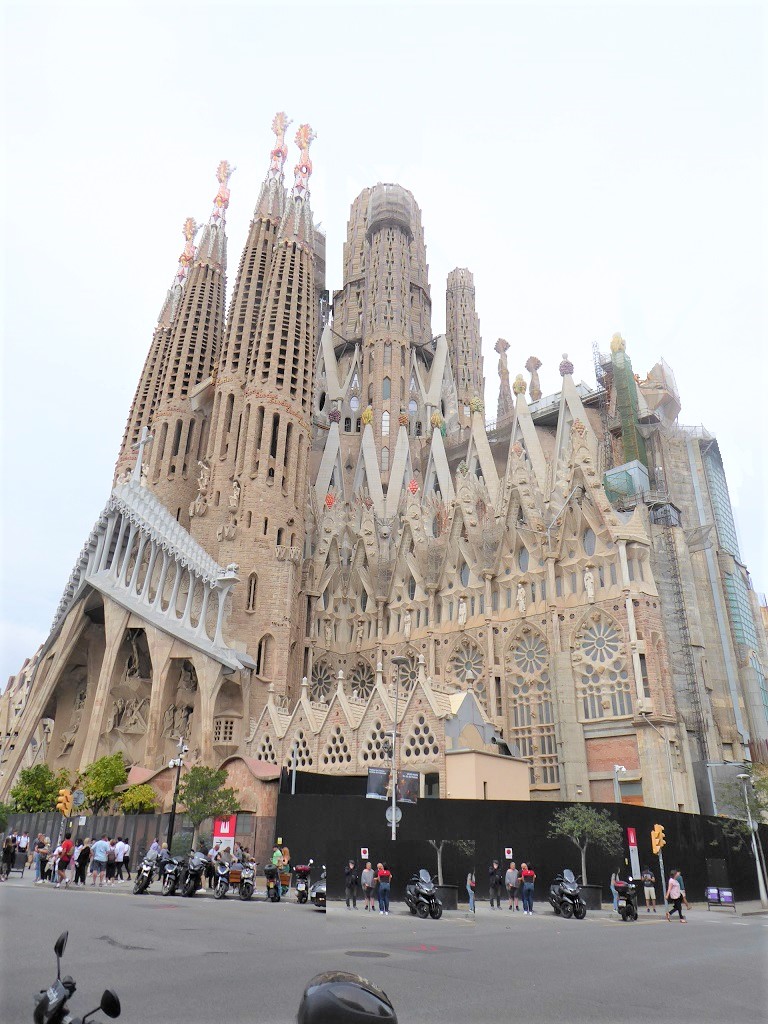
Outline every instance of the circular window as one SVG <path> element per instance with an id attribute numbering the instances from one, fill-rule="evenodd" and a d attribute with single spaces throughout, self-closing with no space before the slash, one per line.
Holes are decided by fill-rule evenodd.
<path id="1" fill-rule="evenodd" d="M 360 406 L 360 402 L 357 396 L 353 396 L 350 400 L 350 407 L 352 411 L 356 412 Z"/>

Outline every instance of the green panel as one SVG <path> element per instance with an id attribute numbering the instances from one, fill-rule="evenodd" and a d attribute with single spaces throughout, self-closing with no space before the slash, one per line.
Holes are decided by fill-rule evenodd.
<path id="1" fill-rule="evenodd" d="M 623 350 L 612 354 L 613 376 L 617 399 L 617 409 L 620 419 L 625 462 L 639 461 L 648 466 L 645 442 L 638 429 L 638 414 L 637 391 L 630 359 Z"/>

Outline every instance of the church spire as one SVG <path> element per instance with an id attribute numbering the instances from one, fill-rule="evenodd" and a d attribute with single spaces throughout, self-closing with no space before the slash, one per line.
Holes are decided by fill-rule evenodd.
<path id="1" fill-rule="evenodd" d="M 295 141 L 300 150 L 299 160 L 294 169 L 295 180 L 280 227 L 278 244 L 287 244 L 294 243 L 313 251 L 314 247 L 314 230 L 310 205 L 309 179 L 312 172 L 312 164 L 309 154 L 309 148 L 316 135 L 309 124 L 302 124 L 296 133 Z"/>
<path id="2" fill-rule="evenodd" d="M 207 224 L 203 230 L 197 255 L 198 261 L 208 263 L 217 270 L 222 271 L 226 266 L 226 211 L 229 205 L 230 197 L 229 180 L 235 169 L 225 160 L 219 163 L 216 174 L 219 183 L 219 187 L 213 202 L 212 211 Z"/>
<path id="3" fill-rule="evenodd" d="M 288 127 L 291 123 L 285 112 L 277 112 L 273 119 L 271 127 L 276 139 L 270 154 L 270 166 L 266 177 L 261 187 L 254 214 L 254 221 L 259 219 L 280 221 L 285 206 L 284 166 L 289 151 L 284 138 Z"/>

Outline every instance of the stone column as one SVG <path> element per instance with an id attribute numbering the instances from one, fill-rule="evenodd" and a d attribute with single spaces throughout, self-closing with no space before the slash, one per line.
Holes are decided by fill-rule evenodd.
<path id="1" fill-rule="evenodd" d="M 116 661 L 129 620 L 130 613 L 105 597 L 104 601 L 105 629 L 105 649 L 91 711 L 91 718 L 80 758 L 80 772 L 95 760 L 99 742 L 102 733 L 103 723 Z"/>
<path id="2" fill-rule="evenodd" d="M 162 726 L 166 696 L 165 692 L 168 675 L 172 665 L 170 655 L 174 640 L 171 636 L 146 623 L 145 630 L 152 666 L 152 685 L 145 748 L 145 766 L 155 768 L 163 750 Z"/>

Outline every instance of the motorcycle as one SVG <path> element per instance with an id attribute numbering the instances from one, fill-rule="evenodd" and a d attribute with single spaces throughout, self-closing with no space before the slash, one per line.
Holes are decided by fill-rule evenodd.
<path id="1" fill-rule="evenodd" d="M 311 886 L 309 892 L 309 898 L 316 910 L 326 911 L 326 870 L 325 865 L 323 865 L 320 879 Z"/>
<path id="2" fill-rule="evenodd" d="M 442 903 L 438 896 L 432 877 L 426 869 L 421 869 L 418 875 L 414 874 L 407 884 L 405 892 L 405 901 L 412 915 L 425 919 L 429 917 L 437 921 L 442 916 L 443 910 Z"/>
<path id="3" fill-rule="evenodd" d="M 35 998 L 35 1007 L 33 1015 L 34 1024 L 85 1024 L 86 1020 L 100 1009 L 110 1018 L 117 1018 L 121 1013 L 120 1001 L 116 994 L 107 988 L 102 995 L 100 1005 L 87 1013 L 78 1021 L 73 1021 L 67 1006 L 68 1001 L 76 991 L 76 984 L 72 976 L 65 976 L 62 980 L 60 972 L 60 962 L 67 944 L 68 932 L 64 931 L 57 940 L 54 947 L 57 963 L 57 980 L 46 990 L 42 990 Z"/>
<path id="4" fill-rule="evenodd" d="M 191 853 L 187 863 L 186 870 L 182 887 L 182 896 L 192 898 L 202 885 L 202 879 L 208 865 L 208 859 L 207 854 L 201 850 Z"/>
<path id="5" fill-rule="evenodd" d="M 630 877 L 627 881 L 617 880 L 614 885 L 618 895 L 618 912 L 623 921 L 635 921 L 638 919 L 637 900 L 637 888 L 634 879 Z"/>
<path id="6" fill-rule="evenodd" d="M 171 896 L 175 894 L 181 882 L 183 873 L 183 863 L 177 859 L 169 858 L 161 864 L 159 871 L 159 876 L 161 880 L 163 896 Z"/>
<path id="7" fill-rule="evenodd" d="M 267 899 L 272 902 L 279 902 L 281 898 L 281 886 L 279 876 L 279 869 L 275 864 L 267 863 L 264 868 L 264 874 L 266 882 Z"/>
<path id="8" fill-rule="evenodd" d="M 567 919 L 573 917 L 580 921 L 586 917 L 586 904 L 580 892 L 580 887 L 571 869 L 565 869 L 561 875 L 557 875 L 550 887 L 548 898 L 556 915 L 560 915 Z"/>
<path id="9" fill-rule="evenodd" d="M 140 894 L 146 891 L 153 880 L 156 863 L 156 856 L 152 856 L 146 855 L 142 860 L 141 864 L 136 874 L 133 889 L 133 894 Z"/>
<path id="10" fill-rule="evenodd" d="M 228 864 L 222 863 L 217 865 L 216 883 L 214 887 L 214 899 L 220 899 L 225 898 L 230 888 L 237 889 L 241 900 L 246 901 L 252 897 L 254 889 L 254 868 L 251 864 L 234 861 Z"/>
<path id="11" fill-rule="evenodd" d="M 296 880 L 296 890 L 297 900 L 299 904 L 303 904 L 307 902 L 309 895 L 310 882 L 309 880 L 313 861 L 311 858 L 307 865 L 299 865 L 295 868 Z"/>

